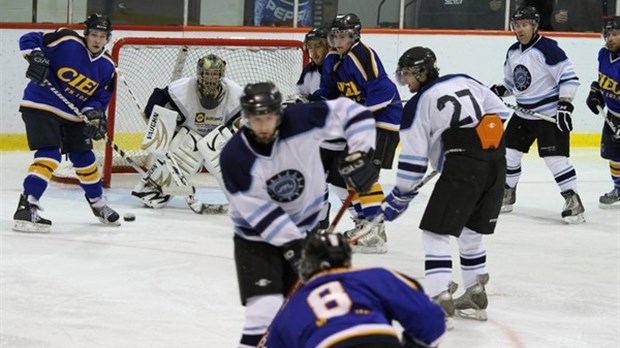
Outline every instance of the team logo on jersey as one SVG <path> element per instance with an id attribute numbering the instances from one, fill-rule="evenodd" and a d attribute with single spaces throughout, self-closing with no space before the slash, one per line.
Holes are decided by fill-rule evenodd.
<path id="1" fill-rule="evenodd" d="M 205 123 L 206 116 L 205 113 L 199 112 L 200 113 L 196 113 L 194 122 L 197 124 L 200 124 Z"/>
<path id="2" fill-rule="evenodd" d="M 302 193 L 305 187 L 305 181 L 303 175 L 299 171 L 290 169 L 279 173 L 267 180 L 267 192 L 272 199 L 278 202 L 290 202 L 298 198 Z"/>
<path id="3" fill-rule="evenodd" d="M 530 86 L 532 78 L 530 73 L 528 69 L 523 65 L 518 64 L 513 71 L 513 77 L 517 90 L 522 91 L 526 90 Z"/>

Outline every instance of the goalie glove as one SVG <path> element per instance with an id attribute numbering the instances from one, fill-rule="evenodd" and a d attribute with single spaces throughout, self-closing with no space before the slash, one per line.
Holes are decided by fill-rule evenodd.
<path id="1" fill-rule="evenodd" d="M 556 116 L 556 125 L 558 129 L 562 132 L 569 132 L 573 129 L 571 116 L 574 109 L 573 105 L 569 101 L 559 100 L 558 104 Z"/>
<path id="2" fill-rule="evenodd" d="M 284 259 L 288 261 L 296 272 L 298 274 L 300 274 L 301 261 L 302 247 L 303 249 L 304 239 L 297 239 L 286 243 L 281 248 Z"/>
<path id="3" fill-rule="evenodd" d="M 360 151 L 349 154 L 341 161 L 338 171 L 348 186 L 358 193 L 364 193 L 369 191 L 379 178 L 380 164 L 378 160 L 373 159 L 373 149 L 366 153 Z"/>
<path id="4" fill-rule="evenodd" d="M 604 100 L 601 92 L 600 87 L 597 81 L 591 82 L 591 84 L 589 93 L 586 100 L 586 103 L 589 109 L 595 114 L 599 115 L 599 108 L 603 108 L 604 104 Z"/>
<path id="5" fill-rule="evenodd" d="M 92 109 L 84 112 L 84 114 L 88 119 L 89 121 L 84 129 L 84 134 L 94 140 L 100 140 L 104 138 L 107 131 L 107 119 L 104 111 L 99 109 Z"/>
<path id="6" fill-rule="evenodd" d="M 413 192 L 405 195 L 401 193 L 398 187 L 395 187 L 389 195 L 385 197 L 383 201 L 381 206 L 385 220 L 390 221 L 394 220 L 402 214 L 407 208 L 410 202 L 417 194 L 417 192 Z"/>
<path id="7" fill-rule="evenodd" d="M 46 80 L 49 73 L 49 60 L 42 51 L 38 50 L 33 50 L 28 57 L 29 66 L 26 72 L 26 77 L 41 86 L 44 86 Z"/>

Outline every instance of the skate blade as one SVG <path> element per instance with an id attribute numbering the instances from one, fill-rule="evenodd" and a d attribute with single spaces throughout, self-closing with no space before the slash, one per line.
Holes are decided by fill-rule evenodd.
<path id="1" fill-rule="evenodd" d="M 500 213 L 509 213 L 513 211 L 513 205 L 505 205 L 500 208 Z"/>
<path id="2" fill-rule="evenodd" d="M 563 217 L 563 219 L 566 223 L 571 224 L 577 224 L 584 223 L 585 221 L 585 217 L 582 215 L 584 214 L 580 214 L 573 216 L 569 216 Z"/>
<path id="3" fill-rule="evenodd" d="M 106 220 L 102 218 L 98 217 L 99 221 L 103 224 L 107 226 L 112 226 L 116 227 L 121 225 L 120 218 L 114 222 Z"/>
<path id="4" fill-rule="evenodd" d="M 352 245 L 351 248 L 353 253 L 366 254 L 382 254 L 387 253 L 388 249 L 387 244 L 383 244 L 385 245 L 377 246 L 372 246 Z"/>
<path id="5" fill-rule="evenodd" d="M 229 205 L 227 204 L 203 204 L 203 214 L 227 214 L 229 210 Z"/>
<path id="6" fill-rule="evenodd" d="M 610 204 L 606 203 L 599 203 L 599 208 L 604 209 L 616 209 L 620 208 L 620 201 L 615 202 Z"/>
<path id="7" fill-rule="evenodd" d="M 19 232 L 32 233 L 49 233 L 51 230 L 51 226 L 44 224 L 39 224 L 27 221 L 14 221 L 13 231 Z"/>
<path id="8" fill-rule="evenodd" d="M 481 321 L 488 321 L 488 317 L 485 309 L 458 309 L 456 310 L 455 311 L 455 315 L 461 318 L 476 320 Z"/>

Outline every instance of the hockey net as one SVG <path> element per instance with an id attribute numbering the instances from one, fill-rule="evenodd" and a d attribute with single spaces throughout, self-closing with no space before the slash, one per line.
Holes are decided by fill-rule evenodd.
<path id="1" fill-rule="evenodd" d="M 285 96 L 295 94 L 295 84 L 308 60 L 308 55 L 303 49 L 303 42 L 295 40 L 235 39 L 167 38 L 121 38 L 115 42 L 112 51 L 112 56 L 118 67 L 116 90 L 108 108 L 108 137 L 134 161 L 144 169 L 148 166 L 146 153 L 140 147 L 146 125 L 142 112 L 154 88 L 163 88 L 173 81 L 183 77 L 195 77 L 198 58 L 208 54 L 216 54 L 226 61 L 226 76 L 237 82 L 242 87 L 248 83 L 272 80 Z M 136 172 L 125 159 L 103 141 L 98 141 L 94 147 L 104 187 L 110 187 L 113 173 L 125 173 Z M 69 163 L 62 165 L 54 174 L 53 181 L 77 183 L 73 169 Z"/>

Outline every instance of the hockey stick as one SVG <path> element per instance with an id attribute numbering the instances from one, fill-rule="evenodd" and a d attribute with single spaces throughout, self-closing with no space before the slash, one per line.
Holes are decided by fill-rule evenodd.
<path id="1" fill-rule="evenodd" d="M 352 245 L 356 243 L 360 239 L 370 233 L 371 230 L 379 223 L 383 222 L 384 218 L 384 214 L 379 214 L 372 219 L 362 230 L 360 230 L 359 234 L 353 238 L 349 239 L 349 244 Z M 420 181 L 413 189 L 412 193 L 416 193 L 426 184 L 436 176 L 440 172 L 433 170 Z"/>
<path id="2" fill-rule="evenodd" d="M 540 118 L 542 120 L 552 123 L 556 124 L 556 119 L 553 117 L 542 114 L 525 108 L 517 105 L 513 105 L 508 103 L 504 103 L 504 105 L 511 109 L 533 116 Z"/>
<path id="3" fill-rule="evenodd" d="M 330 225 L 326 231 L 322 233 L 332 233 L 341 219 L 347 209 L 353 200 L 355 193 L 354 191 L 349 191 L 349 192 L 341 207 L 332 221 Z M 282 304 L 274 317 L 274 319 L 282 312 L 294 294 L 301 288 L 303 284 L 300 279 L 298 279 L 293 286 L 288 292 Z M 260 340 L 256 347 L 259 348 L 266 348 L 267 339 L 270 331 L 272 329 L 273 319 L 272 321 L 263 335 Z"/>
<path id="4" fill-rule="evenodd" d="M 607 113 L 604 112 L 604 108 L 601 106 L 597 106 L 597 108 L 599 112 L 603 117 L 606 123 L 612 131 L 614 140 L 615 139 L 620 139 L 620 129 L 614 125 L 610 118 L 607 117 Z"/>
<path id="5" fill-rule="evenodd" d="M 44 83 L 52 92 L 84 122 L 91 125 L 91 121 L 70 101 L 61 93 L 47 80 Z M 128 156 L 126 152 L 113 142 L 106 134 L 102 134 L 104 139 L 108 145 L 112 147 L 133 169 L 141 175 L 145 175 L 144 171 L 132 158 Z M 165 194 L 173 194 L 177 192 L 174 190 L 164 191 L 160 185 L 152 179 L 149 178 L 148 182 Z"/>

